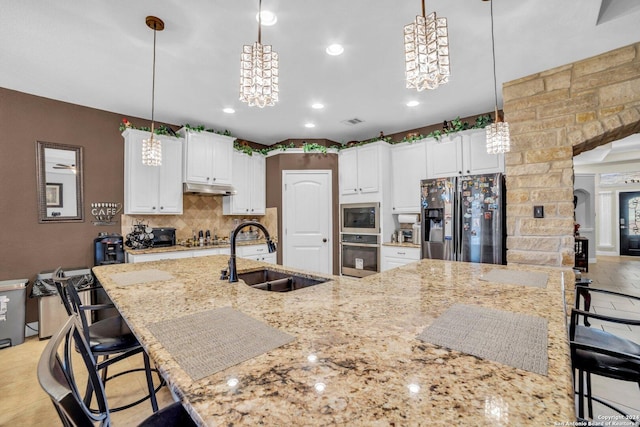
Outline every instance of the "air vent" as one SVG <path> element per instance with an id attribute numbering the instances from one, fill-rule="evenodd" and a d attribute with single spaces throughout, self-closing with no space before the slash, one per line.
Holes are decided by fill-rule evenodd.
<path id="1" fill-rule="evenodd" d="M 356 125 L 363 122 L 363 120 L 356 118 L 352 118 L 354 119 L 350 119 L 341 121 L 341 123 L 345 124 L 346 125 Z"/>

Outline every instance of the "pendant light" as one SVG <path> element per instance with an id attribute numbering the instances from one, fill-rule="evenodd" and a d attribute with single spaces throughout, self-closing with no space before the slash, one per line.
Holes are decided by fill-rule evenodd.
<path id="1" fill-rule="evenodd" d="M 494 33 L 493 0 L 487 0 L 490 2 L 491 28 L 492 51 L 493 65 L 494 92 L 495 106 L 495 118 L 494 122 L 486 126 L 486 146 L 488 154 L 498 154 L 508 152 L 510 151 L 510 135 L 508 123 L 503 121 L 498 112 L 497 82 L 496 73 L 495 50 Z"/>
<path id="2" fill-rule="evenodd" d="M 272 50 L 272 45 L 263 45 L 261 42 L 261 31 L 262 21 L 261 0 L 259 0 L 258 25 L 258 40 L 252 45 L 244 45 L 241 57 L 241 64 L 240 101 L 248 103 L 249 106 L 257 106 L 260 108 L 267 106 L 273 106 L 278 100 L 279 91 L 278 80 L 278 54 Z"/>
<path id="3" fill-rule="evenodd" d="M 146 16 L 146 25 L 154 31 L 153 52 L 153 62 L 152 85 L 151 119 L 151 130 L 150 137 L 142 141 L 142 164 L 150 166 L 161 166 L 162 162 L 162 148 L 161 141 L 155 133 L 154 113 L 155 95 L 155 79 L 156 57 L 156 32 L 164 30 L 164 22 L 160 19 L 154 16 Z"/>
<path id="4" fill-rule="evenodd" d="M 425 89 L 435 89 L 449 81 L 450 72 L 447 18 L 438 18 L 434 11 L 426 17 L 425 10 L 425 1 L 422 0 L 422 15 L 416 16 L 415 22 L 408 24 L 404 27 L 405 73 L 407 88 L 415 88 L 419 92 Z"/>

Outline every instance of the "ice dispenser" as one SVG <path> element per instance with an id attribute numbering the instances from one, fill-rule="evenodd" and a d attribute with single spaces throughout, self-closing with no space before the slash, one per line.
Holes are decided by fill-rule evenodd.
<path id="1" fill-rule="evenodd" d="M 450 193 L 452 186 L 448 180 L 444 179 L 438 179 L 436 180 L 428 180 L 422 181 L 422 198 L 421 202 L 422 206 L 422 240 L 421 244 L 422 252 L 422 258 L 439 259 L 452 259 L 452 242 L 451 238 L 452 234 L 451 214 L 452 207 Z"/>

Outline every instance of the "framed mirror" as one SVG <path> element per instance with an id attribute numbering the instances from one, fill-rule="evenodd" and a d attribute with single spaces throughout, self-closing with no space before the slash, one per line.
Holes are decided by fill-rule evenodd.
<path id="1" fill-rule="evenodd" d="M 48 142 L 36 141 L 36 162 L 39 223 L 58 222 L 84 222 L 83 193 L 83 147 Z"/>

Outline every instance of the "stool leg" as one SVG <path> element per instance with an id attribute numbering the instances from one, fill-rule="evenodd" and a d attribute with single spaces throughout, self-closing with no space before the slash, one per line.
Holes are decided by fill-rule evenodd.
<path id="1" fill-rule="evenodd" d="M 150 365 L 150 361 L 147 353 L 143 351 L 143 355 L 145 368 L 146 377 L 148 386 L 148 390 L 149 390 L 152 409 L 154 413 L 158 411 L 158 406 L 153 383 L 152 373 Z"/>
<path id="2" fill-rule="evenodd" d="M 593 414 L 592 395 L 591 380 L 591 376 L 590 372 L 586 372 L 587 384 L 587 396 L 588 410 L 588 414 L 590 419 L 593 419 Z"/>
<path id="3" fill-rule="evenodd" d="M 584 371 L 579 369 L 577 379 L 579 383 L 578 384 L 578 399 L 579 397 L 578 406 L 578 414 L 580 418 L 584 418 L 584 380 L 583 375 Z"/>

